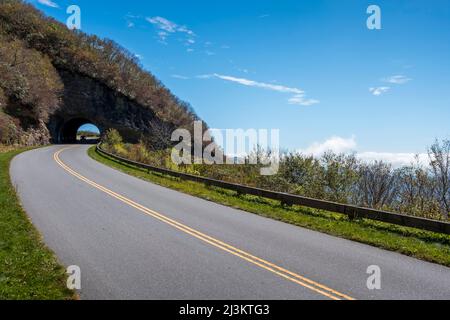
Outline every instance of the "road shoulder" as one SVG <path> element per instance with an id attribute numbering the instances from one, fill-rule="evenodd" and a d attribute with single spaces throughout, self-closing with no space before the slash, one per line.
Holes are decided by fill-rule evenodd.
<path id="1" fill-rule="evenodd" d="M 64 268 L 58 261 L 55 255 L 45 246 L 40 235 L 23 209 L 10 178 L 10 165 L 13 158 L 30 149 L 18 149 L 0 153 L 0 299 L 5 300 L 61 300 L 76 299 L 74 292 L 66 288 L 66 277 Z"/>

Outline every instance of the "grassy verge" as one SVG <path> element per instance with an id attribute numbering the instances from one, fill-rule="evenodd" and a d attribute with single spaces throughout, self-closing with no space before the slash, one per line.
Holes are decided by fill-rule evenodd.
<path id="1" fill-rule="evenodd" d="M 347 239 L 394 251 L 420 259 L 444 265 L 450 266 L 450 236 L 363 219 L 350 221 L 346 216 L 329 212 L 297 206 L 287 207 L 282 206 L 279 202 L 268 199 L 246 195 L 238 195 L 232 191 L 209 186 L 199 183 L 181 180 L 173 177 L 156 173 L 148 173 L 144 170 L 125 164 L 120 163 L 111 158 L 98 154 L 93 146 L 88 152 L 92 158 L 104 164 L 136 177 L 201 198 L 262 216 Z"/>
<path id="2" fill-rule="evenodd" d="M 20 205 L 14 189 L 10 181 L 9 170 L 10 163 L 13 157 L 28 149 L 18 149 L 0 153 L 0 300 L 45 300 L 68 299 L 75 298 L 74 293 L 66 288 L 66 281 L 65 270 L 58 262 L 54 255 L 43 243 L 38 233 L 29 220 Z"/>

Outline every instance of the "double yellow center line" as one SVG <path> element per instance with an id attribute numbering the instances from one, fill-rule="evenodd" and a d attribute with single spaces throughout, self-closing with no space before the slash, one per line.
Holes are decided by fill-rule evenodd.
<path id="1" fill-rule="evenodd" d="M 141 212 L 173 227 L 184 233 L 188 234 L 208 244 L 233 255 L 283 278 L 287 280 L 302 286 L 331 299 L 336 300 L 354 300 L 353 298 L 314 281 L 304 277 L 244 251 L 230 245 L 183 224 L 146 207 L 127 198 L 83 176 L 72 169 L 60 160 L 60 154 L 71 147 L 58 150 L 54 155 L 54 160 L 66 171 L 80 180 L 124 203 L 136 209 Z"/>

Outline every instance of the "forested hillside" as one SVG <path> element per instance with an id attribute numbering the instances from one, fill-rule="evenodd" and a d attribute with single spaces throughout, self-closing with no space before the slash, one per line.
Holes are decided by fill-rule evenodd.
<path id="1" fill-rule="evenodd" d="M 4 144 L 20 143 L 25 144 L 41 144 L 49 141 L 49 136 L 45 125 L 49 118 L 61 105 L 61 96 L 63 92 L 63 84 L 58 74 L 58 70 L 64 70 L 82 75 L 100 82 L 120 94 L 136 102 L 144 108 L 149 108 L 162 120 L 179 127 L 185 127 L 197 118 L 188 104 L 179 100 L 158 80 L 150 73 L 142 68 L 135 56 L 111 40 L 103 39 L 77 31 L 70 31 L 64 24 L 45 16 L 32 6 L 19 0 L 0 0 L 0 142 Z"/>

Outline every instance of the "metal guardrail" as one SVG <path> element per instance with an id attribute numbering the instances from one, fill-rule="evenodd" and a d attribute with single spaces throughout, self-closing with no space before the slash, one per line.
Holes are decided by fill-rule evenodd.
<path id="1" fill-rule="evenodd" d="M 409 227 L 445 234 L 450 234 L 450 223 L 446 222 L 417 217 L 401 214 L 343 204 L 304 197 L 290 194 L 271 191 L 227 182 L 160 168 L 130 160 L 110 153 L 101 149 L 100 144 L 95 148 L 98 152 L 123 163 L 147 170 L 169 175 L 175 177 L 235 191 L 240 194 L 245 194 L 257 196 L 279 201 L 287 205 L 296 205 L 338 213 L 346 215 L 353 219 L 358 218 L 362 218 L 389 223 L 402 226 Z"/>

